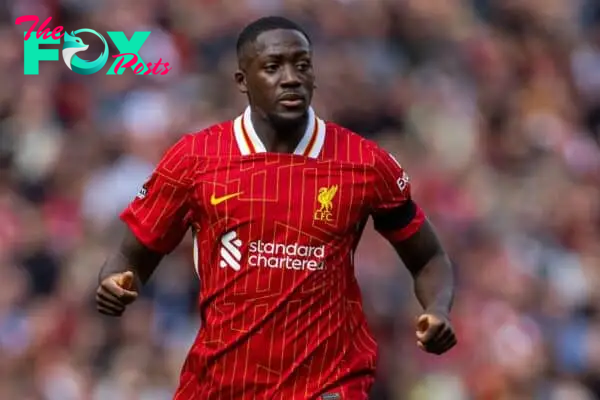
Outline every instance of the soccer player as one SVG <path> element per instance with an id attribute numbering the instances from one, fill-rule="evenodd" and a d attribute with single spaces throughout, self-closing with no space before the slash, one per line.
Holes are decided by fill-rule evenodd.
<path id="1" fill-rule="evenodd" d="M 166 152 L 155 171 L 121 216 L 128 229 L 119 250 L 103 266 L 96 298 L 99 312 L 119 317 L 149 278 L 165 254 L 171 252 L 190 229 L 194 237 L 195 268 L 200 281 L 199 308 L 203 324 L 182 369 L 175 400 L 276 399 L 294 400 L 315 399 L 366 399 L 375 375 L 377 345 L 367 326 L 353 264 L 354 252 L 368 218 L 372 216 L 376 230 L 389 240 L 413 276 L 416 295 L 425 310 L 416 323 L 417 346 L 430 353 L 441 354 L 455 345 L 456 339 L 449 318 L 453 295 L 453 276 L 451 263 L 423 212 L 411 198 L 410 181 L 398 162 L 379 146 L 340 126 L 320 119 L 310 105 L 315 85 L 310 37 L 296 24 L 281 17 L 266 17 L 253 22 L 240 33 L 237 48 L 239 68 L 234 77 L 241 92 L 247 95 L 249 106 L 239 117 L 194 134 L 185 135 Z"/>

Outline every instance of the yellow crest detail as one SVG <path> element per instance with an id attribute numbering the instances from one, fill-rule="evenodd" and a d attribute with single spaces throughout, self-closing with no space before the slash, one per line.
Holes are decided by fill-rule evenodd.
<path id="1" fill-rule="evenodd" d="M 330 187 L 321 187 L 318 191 L 317 200 L 320 204 L 320 208 L 316 210 L 314 215 L 314 219 L 320 221 L 332 221 L 332 212 L 333 205 L 332 203 L 333 199 L 336 194 L 338 189 L 338 185 L 334 185 Z"/>

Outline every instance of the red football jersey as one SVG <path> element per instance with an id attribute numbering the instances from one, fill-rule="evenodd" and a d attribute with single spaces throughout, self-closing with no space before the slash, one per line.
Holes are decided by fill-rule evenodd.
<path id="1" fill-rule="evenodd" d="M 191 228 L 195 242 L 194 251 L 195 267 L 200 280 L 199 306 L 202 318 L 202 326 L 186 360 L 175 400 L 282 399 L 365 399 L 374 379 L 378 346 L 368 329 L 362 306 L 360 290 L 354 275 L 353 255 L 368 217 L 373 215 L 376 229 L 391 241 L 403 240 L 418 230 L 425 217 L 410 198 L 410 183 L 399 163 L 375 144 L 335 124 L 320 120 L 310 108 L 308 128 L 293 154 L 267 152 L 254 130 L 248 110 L 235 120 L 217 125 L 196 134 L 186 135 L 168 151 L 137 197 L 121 216 L 140 241 L 153 250 L 164 253 L 172 251 Z"/>

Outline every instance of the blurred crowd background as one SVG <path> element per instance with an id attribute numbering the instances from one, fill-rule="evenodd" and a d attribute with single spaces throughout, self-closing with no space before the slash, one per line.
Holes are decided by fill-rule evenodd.
<path id="1" fill-rule="evenodd" d="M 115 218 L 137 192 L 164 150 L 184 132 L 196 131 L 241 113 L 246 103 L 233 84 L 235 37 L 251 19 L 270 14 L 286 15 L 305 25 L 314 40 L 319 88 L 314 105 L 318 113 L 379 142 L 399 158 L 411 176 L 415 197 L 429 213 L 457 266 L 458 291 L 453 317 L 460 344 L 443 357 L 426 355 L 416 348 L 414 333 L 418 308 L 408 275 L 388 244 L 368 227 L 357 255 L 357 269 L 371 325 L 381 345 L 380 375 L 372 400 L 591 400 L 600 396 L 600 1 L 583 0 L 4 0 L 0 9 L 0 359 L 0 400 L 161 400 L 171 398 L 184 357 L 198 329 L 196 290 L 189 237 L 162 265 L 141 299 L 119 320 L 104 318 L 95 312 L 93 295 L 100 267 L 119 239 L 122 226 Z M 152 31 L 140 54 L 147 61 L 167 60 L 173 68 L 166 76 L 108 76 L 101 72 L 86 77 L 69 71 L 62 61 L 41 63 L 39 76 L 23 75 L 23 32 L 30 26 L 15 26 L 16 17 L 31 14 L 53 18 L 50 28 L 134 31 Z M 101 41 L 82 34 L 94 50 Z"/>

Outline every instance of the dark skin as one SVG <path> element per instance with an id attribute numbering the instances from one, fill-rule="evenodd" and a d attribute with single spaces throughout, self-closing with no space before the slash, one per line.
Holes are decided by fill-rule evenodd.
<path id="1" fill-rule="evenodd" d="M 240 91 L 247 95 L 252 111 L 252 121 L 261 140 L 269 151 L 292 152 L 302 137 L 308 122 L 308 110 L 315 86 L 315 77 L 312 62 L 312 51 L 309 41 L 301 32 L 279 29 L 261 33 L 253 43 L 246 44 L 238 54 L 239 67 L 234 76 Z"/>
<path id="2" fill-rule="evenodd" d="M 315 86 L 315 77 L 312 65 L 312 52 L 310 44 L 304 35 L 298 31 L 281 29 L 262 33 L 255 41 L 244 46 L 239 54 L 239 69 L 235 74 L 235 79 L 241 92 L 247 95 L 252 109 L 252 121 L 258 134 L 269 152 L 293 152 L 303 134 L 308 122 L 307 113 Z M 420 230 L 407 240 L 394 244 L 394 248 L 414 278 L 415 293 L 425 312 L 417 319 L 416 334 L 418 347 L 430 353 L 442 355 L 456 344 L 456 338 L 449 317 L 453 299 L 454 284 L 452 266 L 430 222 L 426 220 Z M 120 316 L 129 304 L 137 298 L 140 289 L 150 278 L 164 256 L 152 251 L 139 242 L 131 231 L 127 229 L 119 250 L 106 261 L 100 273 L 96 299 L 98 311 L 106 315 Z"/>
<path id="3" fill-rule="evenodd" d="M 164 256 L 151 250 L 140 242 L 127 227 L 118 251 L 108 258 L 102 268 L 99 275 L 99 284 L 96 294 L 97 309 L 100 313 L 111 316 L 121 316 L 127 306 L 137 299 L 140 288 L 146 284 Z"/>
<path id="4" fill-rule="evenodd" d="M 454 279 L 451 261 L 444 250 L 431 223 L 426 219 L 419 231 L 406 240 L 394 244 L 394 248 L 413 277 L 415 294 L 425 312 L 418 317 L 416 334 L 418 347 L 432 354 L 442 354 L 456 345 L 457 339 L 449 317 L 453 301 L 454 291 Z"/>

